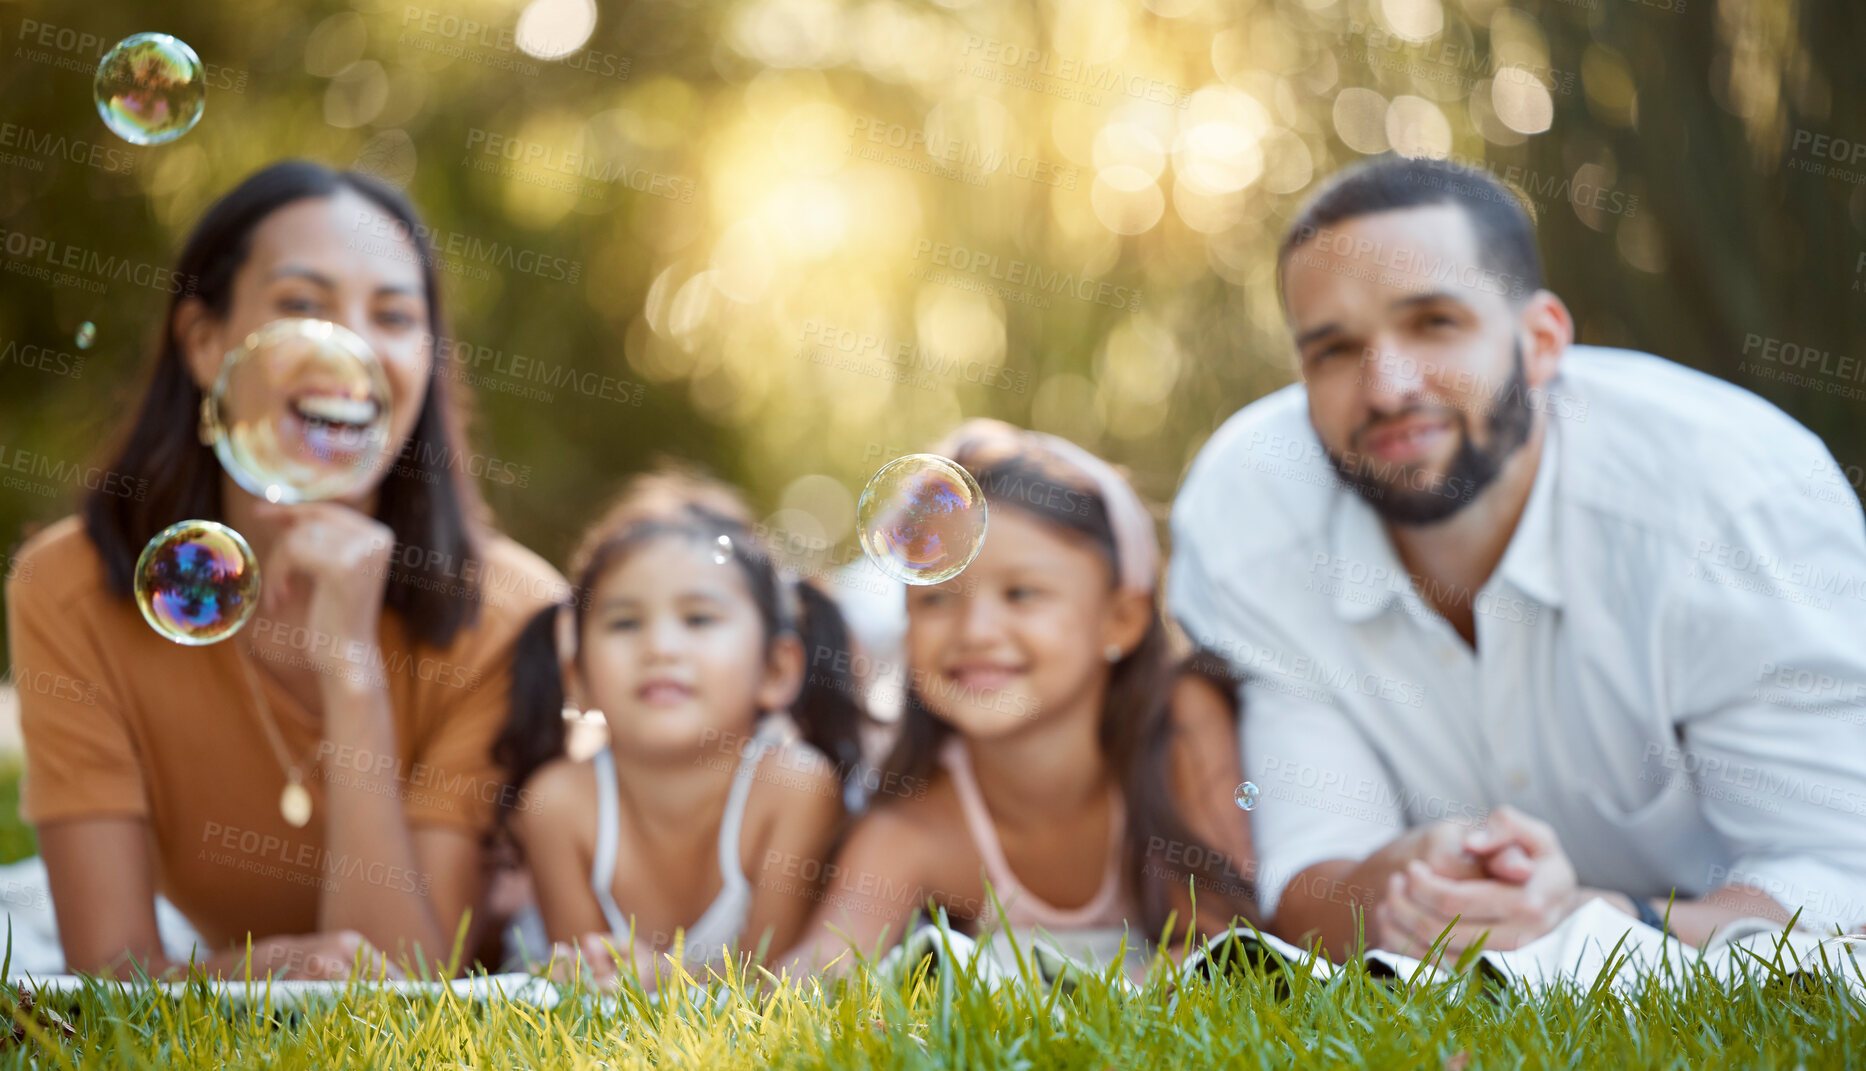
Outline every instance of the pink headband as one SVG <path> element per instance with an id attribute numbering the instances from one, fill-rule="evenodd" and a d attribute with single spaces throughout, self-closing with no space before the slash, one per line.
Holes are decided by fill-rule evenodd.
<path id="1" fill-rule="evenodd" d="M 1014 438 L 1020 445 L 1034 447 L 1077 469 L 1095 484 L 1107 511 L 1116 546 L 1120 588 L 1151 594 L 1157 583 L 1159 548 L 1153 519 L 1133 488 L 1110 464 L 1075 443 L 1051 434 L 1018 428 L 1003 421 L 987 418 L 976 418 L 961 425 L 934 447 L 932 452 L 951 458 L 966 444 L 992 437 Z"/>

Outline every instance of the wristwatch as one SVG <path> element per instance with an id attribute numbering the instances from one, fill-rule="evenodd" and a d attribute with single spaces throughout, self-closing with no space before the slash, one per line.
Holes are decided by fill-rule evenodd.
<path id="1" fill-rule="evenodd" d="M 1635 907 L 1636 916 L 1640 921 L 1658 930 L 1668 937 L 1675 937 L 1667 925 L 1664 917 L 1654 907 L 1650 901 L 1643 897 L 1630 897 Z"/>

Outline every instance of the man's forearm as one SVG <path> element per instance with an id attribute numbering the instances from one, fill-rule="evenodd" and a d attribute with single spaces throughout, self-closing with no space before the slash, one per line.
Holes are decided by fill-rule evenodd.
<path id="1" fill-rule="evenodd" d="M 1786 927 L 1792 914 L 1769 895 L 1754 887 L 1739 885 L 1728 885 L 1715 889 L 1698 899 L 1653 899 L 1648 901 L 1665 921 L 1668 929 L 1686 945 L 1700 946 L 1718 930 L 1739 919 L 1760 917 Z"/>
<path id="2" fill-rule="evenodd" d="M 1417 841 L 1404 835 L 1362 861 L 1335 860 L 1317 864 L 1297 874 L 1284 888 L 1270 929 L 1275 935 L 1302 947 L 1319 935 L 1326 953 L 1338 963 L 1369 941 L 1363 933 L 1390 875 L 1418 856 Z"/>
<path id="3" fill-rule="evenodd" d="M 1786 926 L 1791 916 L 1780 904 L 1759 890 L 1745 886 L 1726 886 L 1709 892 L 1704 898 L 1668 900 L 1653 898 L 1645 901 L 1665 923 L 1668 930 L 1686 945 L 1698 946 L 1711 937 L 1715 931 L 1738 919 L 1761 917 Z M 1575 890 L 1572 907 L 1577 908 L 1594 899 L 1600 899 L 1632 919 L 1639 918 L 1638 901 L 1629 894 L 1601 888 L 1581 887 Z"/>

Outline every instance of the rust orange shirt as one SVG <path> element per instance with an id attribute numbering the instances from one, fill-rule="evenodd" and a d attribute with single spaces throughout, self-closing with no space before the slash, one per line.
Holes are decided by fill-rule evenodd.
<path id="1" fill-rule="evenodd" d="M 256 661 L 254 670 L 286 747 L 303 768 L 314 805 L 312 822 L 300 830 L 283 821 L 278 801 L 287 779 L 239 663 L 238 638 L 203 647 L 180 646 L 153 631 L 132 601 L 106 587 L 101 561 L 79 518 L 70 516 L 40 531 L 24 545 L 6 588 L 6 610 L 25 757 L 21 812 L 34 825 L 81 817 L 134 816 L 148 821 L 158 887 L 213 944 L 315 930 L 319 890 L 334 878 L 357 878 L 418 890 L 420 876 L 329 852 L 321 822 L 326 783 L 369 768 L 391 772 L 410 827 L 452 827 L 476 837 L 490 827 L 500 798 L 511 797 L 489 751 L 507 715 L 512 642 L 534 612 L 568 591 L 561 577 L 541 558 L 502 535 L 483 540 L 483 560 L 460 571 L 481 584 L 479 617 L 442 650 L 413 643 L 395 611 L 382 614 L 377 652 L 353 653 L 387 681 L 398 753 L 384 757 L 338 749 L 322 740 L 320 720 Z M 314 641 L 307 631 L 285 644 L 310 659 Z M 271 624 L 255 615 L 247 629 Z"/>

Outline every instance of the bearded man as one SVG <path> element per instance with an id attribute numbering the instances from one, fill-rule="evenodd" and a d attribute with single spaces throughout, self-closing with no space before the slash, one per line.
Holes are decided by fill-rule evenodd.
<path id="1" fill-rule="evenodd" d="M 1167 606 L 1196 642 L 1229 658 L 1241 676 L 1243 768 L 1264 793 L 1252 815 L 1258 894 L 1273 933 L 1345 955 L 1359 944 L 1418 954 L 1449 928 L 1451 951 L 1525 945 L 1594 897 L 1694 945 L 1736 918 L 1760 916 L 1825 932 L 1866 921 L 1866 518 L 1821 439 L 1768 402 L 1738 387 L 1647 353 L 1574 345 L 1570 311 L 1543 285 L 1533 226 L 1516 196 L 1486 173 L 1445 162 L 1382 157 L 1338 175 L 1306 205 L 1280 246 L 1276 271 L 1302 381 L 1242 408 L 1202 447 L 1174 504 Z"/>

